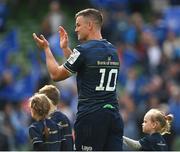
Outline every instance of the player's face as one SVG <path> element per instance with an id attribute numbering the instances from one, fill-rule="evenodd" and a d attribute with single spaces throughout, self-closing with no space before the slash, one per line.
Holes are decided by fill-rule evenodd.
<path id="1" fill-rule="evenodd" d="M 89 23 L 87 19 L 82 16 L 78 16 L 76 19 L 76 24 L 75 31 L 77 34 L 78 40 L 80 41 L 84 41 L 88 40 L 89 29 L 88 31 L 89 27 Z"/>
<path id="2" fill-rule="evenodd" d="M 148 113 L 144 116 L 144 120 L 142 124 L 142 129 L 144 133 L 151 134 L 153 133 L 155 129 L 154 122 L 152 122 L 151 117 L 152 116 Z"/>

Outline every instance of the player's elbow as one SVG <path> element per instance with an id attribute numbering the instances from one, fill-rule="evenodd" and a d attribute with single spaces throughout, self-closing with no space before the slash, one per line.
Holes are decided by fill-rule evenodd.
<path id="1" fill-rule="evenodd" d="M 58 75 L 56 74 L 51 74 L 50 76 L 53 81 L 59 81 L 60 80 Z"/>
<path id="2" fill-rule="evenodd" d="M 53 81 L 59 81 L 64 80 L 70 76 L 70 74 L 63 66 L 59 66 L 61 67 L 58 67 L 58 69 L 50 72 L 50 76 Z"/>
<path id="3" fill-rule="evenodd" d="M 59 75 L 58 71 L 52 71 L 54 72 L 50 72 L 50 76 L 53 81 L 59 81 Z"/>
<path id="4" fill-rule="evenodd" d="M 58 82 L 56 81 L 61 81 L 66 79 L 67 78 L 63 76 L 63 73 L 62 75 L 59 73 L 53 73 L 55 74 L 51 74 L 50 76 L 53 81 Z"/>

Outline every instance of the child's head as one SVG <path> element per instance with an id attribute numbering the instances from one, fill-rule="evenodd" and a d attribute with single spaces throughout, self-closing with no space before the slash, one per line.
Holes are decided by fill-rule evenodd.
<path id="1" fill-rule="evenodd" d="M 38 93 L 43 94 L 44 94 L 51 100 L 52 104 L 56 106 L 60 100 L 60 91 L 57 89 L 58 88 L 52 85 L 46 85 L 40 89 Z"/>
<path id="2" fill-rule="evenodd" d="M 173 115 L 172 114 L 166 115 L 162 112 L 157 109 L 152 109 L 150 110 L 146 113 L 144 117 L 144 121 L 142 125 L 143 131 L 145 133 L 151 134 L 157 132 L 158 132 L 163 135 L 163 134 L 170 133 L 170 127 L 172 126 L 170 126 L 173 119 Z"/>
<path id="3" fill-rule="evenodd" d="M 37 121 L 45 119 L 48 115 L 50 111 L 51 105 L 50 101 L 46 95 L 44 94 L 36 94 L 29 99 L 30 103 L 31 113 L 32 117 Z"/>

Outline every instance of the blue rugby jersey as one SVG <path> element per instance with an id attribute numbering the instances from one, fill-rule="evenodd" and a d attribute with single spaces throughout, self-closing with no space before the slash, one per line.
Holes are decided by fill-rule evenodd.
<path id="1" fill-rule="evenodd" d="M 91 40 L 84 43 L 76 47 L 71 55 L 68 59 L 64 64 L 64 66 L 69 72 L 73 73 L 77 73 L 77 77 L 78 99 L 78 110 L 77 117 L 79 117 L 87 114 L 97 110 L 107 104 L 111 104 L 113 106 L 118 108 L 116 93 L 117 78 L 118 76 L 120 64 L 117 53 L 117 49 L 110 43 L 103 39 L 101 40 Z"/>
<path id="2" fill-rule="evenodd" d="M 72 128 L 69 120 L 66 115 L 65 116 L 62 112 L 58 111 L 54 111 L 54 112 L 49 115 L 51 116 L 49 116 L 51 120 L 52 120 L 56 123 L 62 128 L 62 133 L 63 139 L 61 145 L 61 151 L 72 151 L 73 149 L 73 145 L 74 145 L 73 141 L 72 132 Z"/>
<path id="3" fill-rule="evenodd" d="M 151 135 L 148 135 L 139 140 L 140 143 L 142 147 L 142 149 L 140 150 L 144 151 L 142 150 L 147 151 L 168 151 L 168 147 L 164 139 L 160 133 L 155 133 Z"/>
<path id="4" fill-rule="evenodd" d="M 61 148 L 62 137 L 62 133 L 61 129 L 56 123 L 49 119 L 45 119 L 44 121 L 40 121 L 32 123 L 29 128 L 29 132 L 30 138 L 32 142 L 33 146 L 33 150 L 50 151 L 59 151 Z M 49 131 L 49 135 L 47 139 L 46 140 L 44 132 L 45 122 Z M 40 145 L 40 148 L 42 149 L 37 149 L 36 145 Z"/>

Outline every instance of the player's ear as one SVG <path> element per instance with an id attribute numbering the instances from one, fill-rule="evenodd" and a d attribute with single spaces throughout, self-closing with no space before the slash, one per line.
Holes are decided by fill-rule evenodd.
<path id="1" fill-rule="evenodd" d="M 88 25 L 89 30 L 91 30 L 93 27 L 93 23 L 94 22 L 90 21 L 89 20 Z"/>

